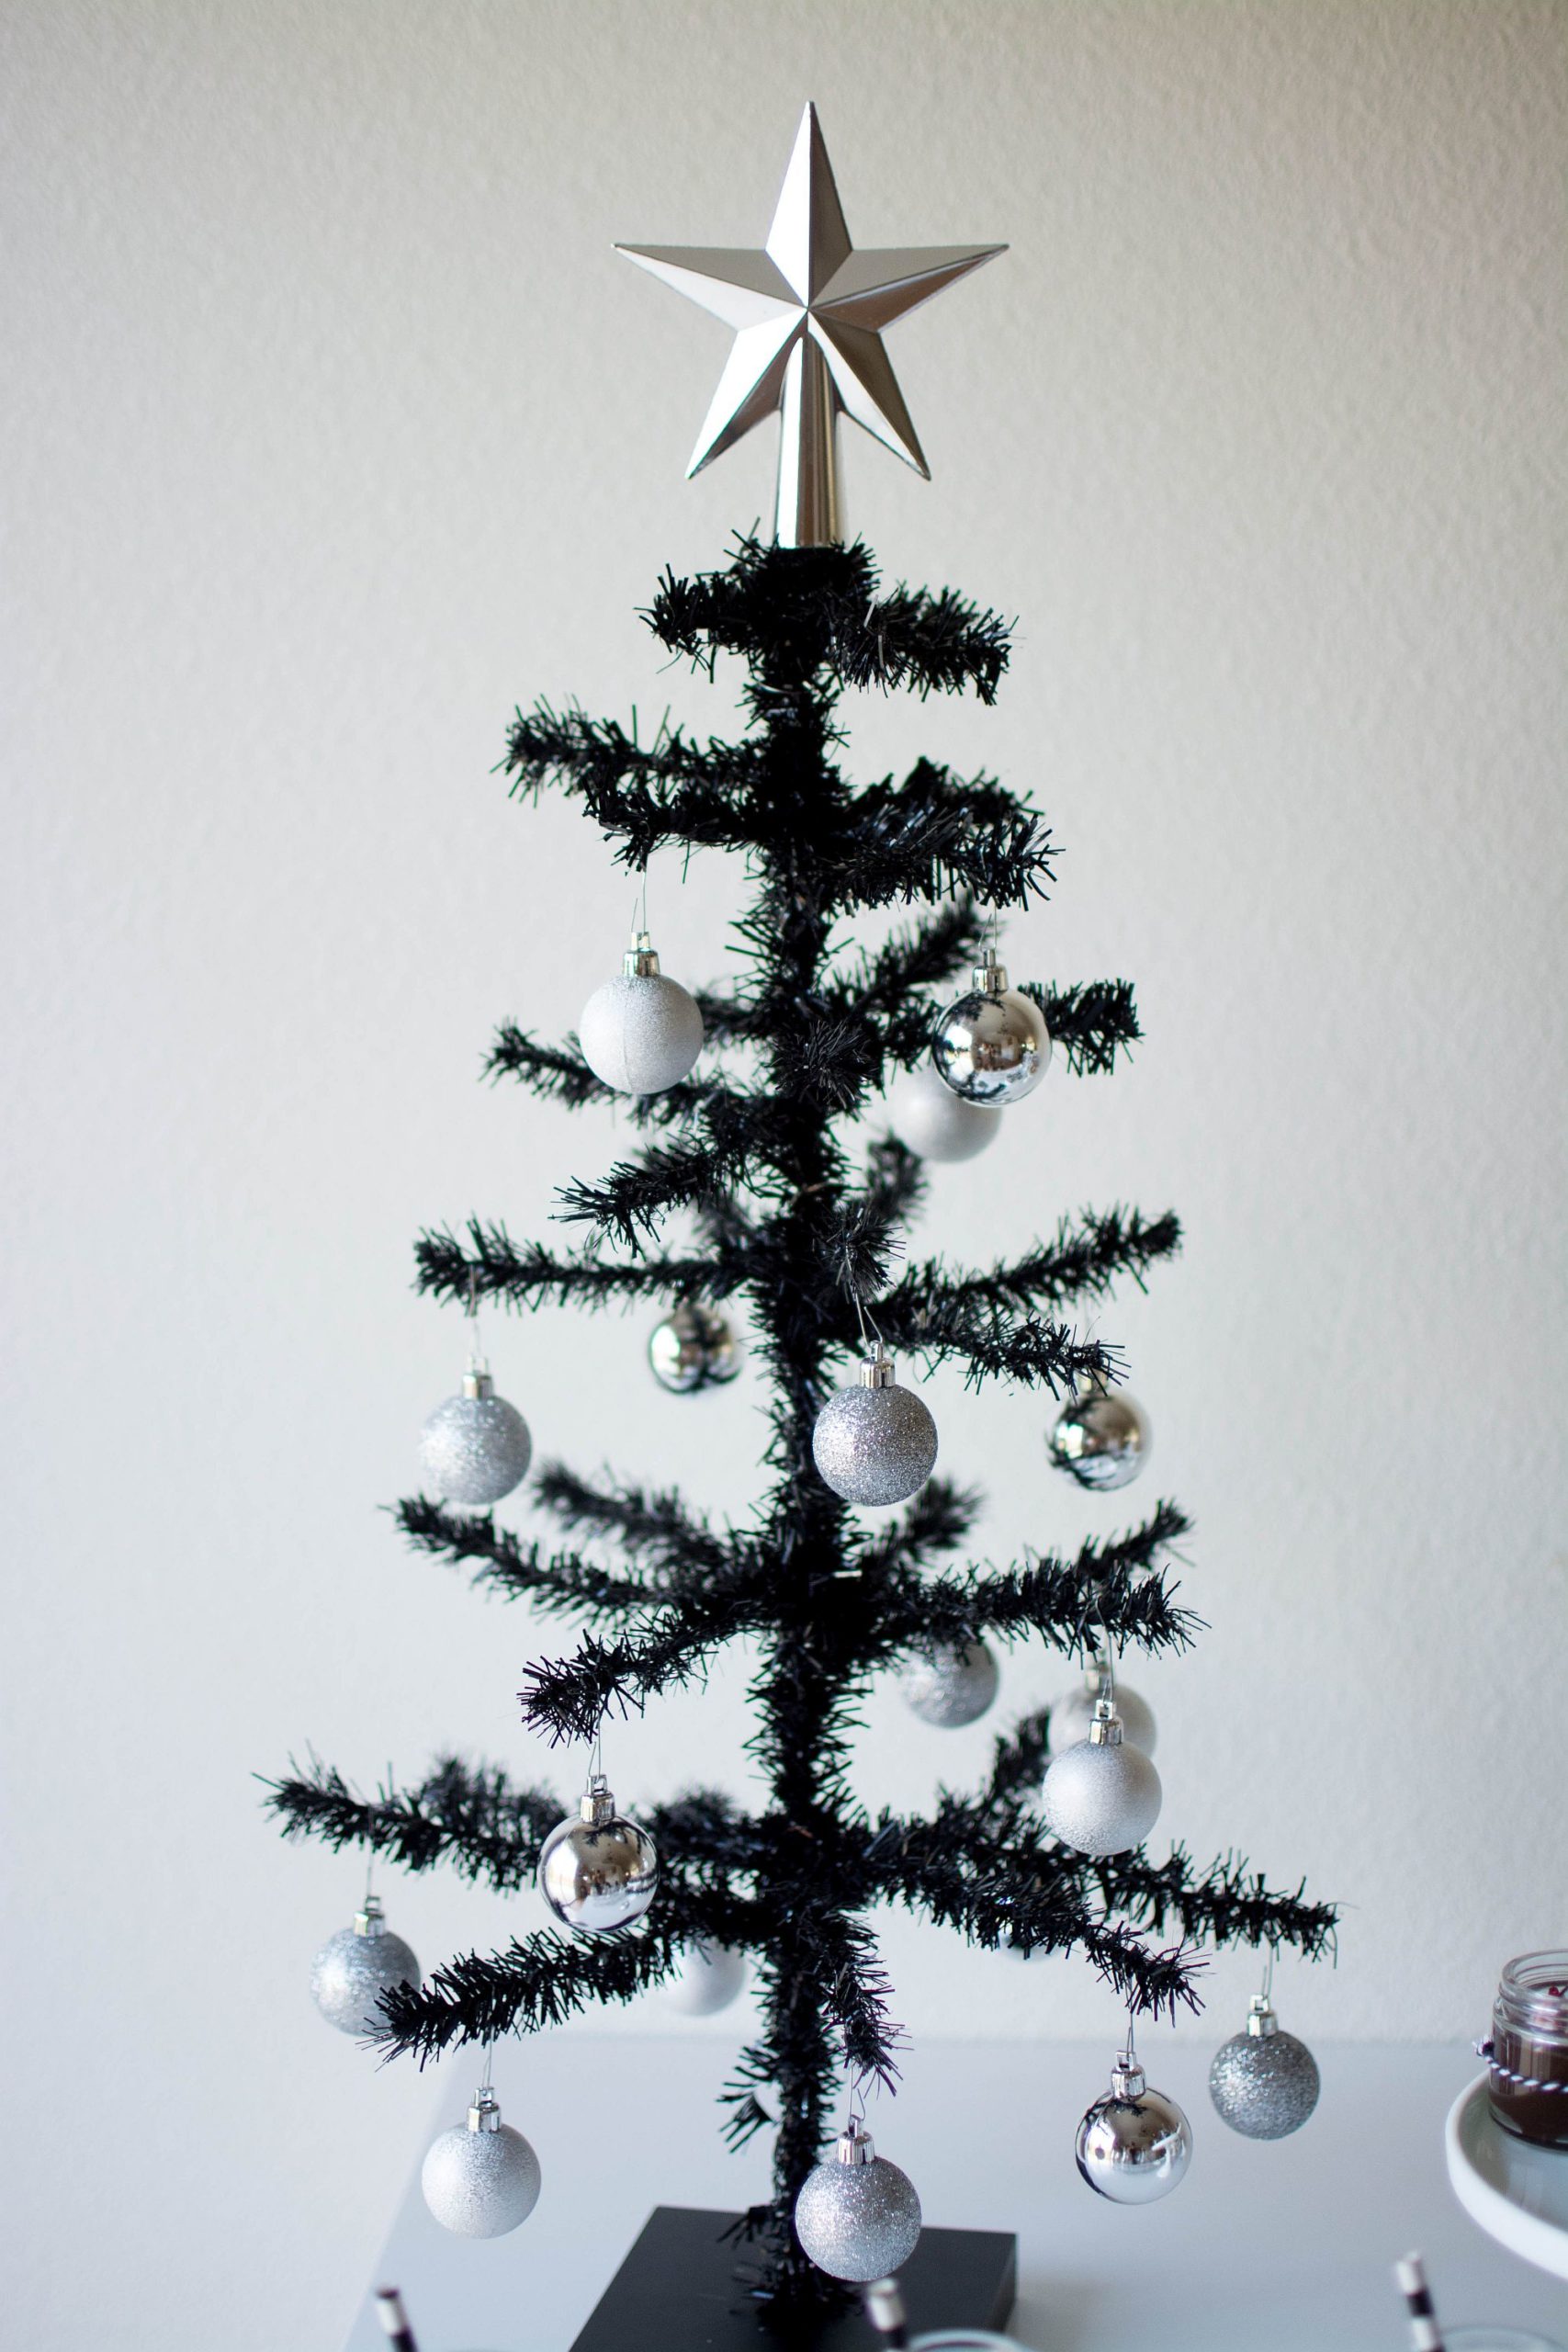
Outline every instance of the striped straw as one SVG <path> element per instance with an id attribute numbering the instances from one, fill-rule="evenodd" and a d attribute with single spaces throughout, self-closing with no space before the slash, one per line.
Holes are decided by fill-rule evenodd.
<path id="1" fill-rule="evenodd" d="M 1443 2339 L 1436 2319 L 1421 2256 L 1413 2252 L 1394 2266 L 1396 2280 L 1404 2297 L 1410 2319 L 1411 2337 L 1414 2352 L 1443 2352 Z"/>
<path id="2" fill-rule="evenodd" d="M 886 2278 L 867 2283 L 863 2290 L 863 2301 L 867 2315 L 886 2344 L 896 2352 L 908 2344 L 906 2313 L 897 2278 Z"/>
<path id="3" fill-rule="evenodd" d="M 416 2341 L 410 2328 L 400 2292 L 396 2288 L 382 2288 L 376 2290 L 378 2314 L 393 2352 L 417 2352 Z"/>

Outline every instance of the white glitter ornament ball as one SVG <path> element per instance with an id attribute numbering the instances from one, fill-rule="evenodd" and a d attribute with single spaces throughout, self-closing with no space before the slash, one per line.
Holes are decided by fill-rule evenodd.
<path id="1" fill-rule="evenodd" d="M 938 1441 L 934 1421 L 919 1396 L 895 1383 L 892 1361 L 880 1352 L 862 1366 L 860 1385 L 837 1392 L 818 1413 L 813 1430 L 813 1455 L 818 1473 L 832 1490 L 850 1502 L 874 1508 L 888 1508 L 914 1495 L 930 1476 L 937 1457 Z"/>
<path id="2" fill-rule="evenodd" d="M 342 2031 L 357 2036 L 379 2029 L 387 2022 L 378 2005 L 380 1994 L 403 1984 L 417 1987 L 422 1978 L 419 1964 L 409 1944 L 388 1929 L 378 1899 L 369 1895 L 352 1924 L 330 1939 L 315 1955 L 310 1971 L 310 1994 L 322 2016 Z"/>
<path id="3" fill-rule="evenodd" d="M 742 1991 L 749 1969 L 745 1953 L 734 1948 L 698 1940 L 683 1946 L 675 1973 L 660 1986 L 658 1998 L 666 2008 L 685 2016 L 705 2016 L 716 2013 L 730 2006 Z"/>
<path id="4" fill-rule="evenodd" d="M 441 1404 L 423 1424 L 419 1445 L 423 1472 L 442 1498 L 465 1506 L 484 1506 L 502 1499 L 520 1484 L 531 1461 L 532 1440 L 526 1422 L 510 1403 L 495 1395 L 488 1368 L 476 1362 L 465 1373 L 462 1392 Z"/>
<path id="5" fill-rule="evenodd" d="M 795 2233 L 809 2259 L 831 2277 L 861 2284 L 897 2272 L 912 2254 L 921 2232 L 919 2199 L 905 2173 L 875 2154 L 872 2139 L 858 2124 L 852 2124 L 837 2143 L 834 2156 L 809 2173 L 797 2197 L 794 2217 Z"/>
<path id="6" fill-rule="evenodd" d="M 688 1076 L 705 1042 L 701 1010 L 685 988 L 660 972 L 659 959 L 647 933 L 638 933 L 626 956 L 622 973 L 601 986 L 590 998 L 579 1021 L 579 1040 L 585 1061 L 604 1084 L 631 1096 L 661 1092 Z"/>
<path id="7" fill-rule="evenodd" d="M 1002 1123 L 1001 1109 L 966 1100 L 953 1091 L 931 1064 L 924 1064 L 900 1080 L 891 1094 L 888 1109 L 894 1133 L 919 1159 L 934 1163 L 957 1164 L 973 1159 L 993 1140 Z"/>
<path id="8" fill-rule="evenodd" d="M 1079 1684 L 1051 1703 L 1047 1729 L 1047 1748 L 1053 1758 L 1089 1737 L 1097 1702 L 1105 1689 L 1102 1674 L 1097 1671 L 1087 1674 Z M 1118 1677 L 1114 1682 L 1113 1705 L 1122 1724 L 1123 1742 L 1152 1758 L 1158 1733 L 1153 1710 L 1138 1693 Z"/>
<path id="9" fill-rule="evenodd" d="M 932 1044 L 932 1064 L 943 1083 L 964 1102 L 1000 1109 L 1021 1101 L 1038 1087 L 1046 1073 L 1053 1046 L 1044 1018 L 1034 1000 L 1010 988 L 1006 968 L 998 962 L 976 967 L 972 989 L 940 1016 Z"/>
<path id="10" fill-rule="evenodd" d="M 681 1304 L 655 1327 L 649 1340 L 649 1362 L 659 1385 L 674 1394 L 688 1394 L 734 1380 L 741 1367 L 741 1351 L 732 1327 L 725 1316 L 703 1305 Z"/>
<path id="11" fill-rule="evenodd" d="M 536 2152 L 523 2134 L 503 2122 L 492 2090 L 486 2086 L 478 2091 L 466 2123 L 440 2134 L 428 2149 L 422 2170 L 422 2189 L 432 2215 L 449 2232 L 469 2238 L 495 2238 L 518 2227 L 533 2211 L 541 2189 L 541 2170 Z"/>
<path id="12" fill-rule="evenodd" d="M 1075 2148 L 1080 2176 L 1100 2196 L 1122 2205 L 1144 2205 L 1166 2196 L 1179 2183 L 1190 2165 L 1192 2142 L 1188 2119 L 1173 2099 L 1147 2088 L 1144 2074 L 1131 2050 L 1120 2053 L 1112 2070 L 1110 2092 L 1089 2108 L 1079 2123 Z"/>
<path id="13" fill-rule="evenodd" d="M 558 1824 L 544 1841 L 537 1868 L 538 1887 L 550 1909 L 562 1923 L 584 1934 L 610 1933 L 628 1925 L 647 1913 L 658 1886 L 659 1862 L 656 1843 L 642 1827 L 618 1814 L 603 1774 L 595 1775 L 581 1802 L 579 1815 Z"/>
<path id="14" fill-rule="evenodd" d="M 980 1718 L 993 1702 L 1000 1681 L 995 1657 L 982 1641 L 962 1645 L 940 1645 L 913 1656 L 901 1673 L 899 1686 L 907 1704 L 925 1724 L 945 1728 L 962 1727 Z"/>
<path id="15" fill-rule="evenodd" d="M 1122 1722 L 1106 1702 L 1100 1700 L 1088 1737 L 1055 1757 L 1047 1768 L 1041 1791 L 1040 1812 L 1048 1831 L 1077 1850 L 1096 1858 L 1123 1852 L 1137 1847 L 1155 1826 L 1163 1794 L 1157 1770 L 1145 1753 L 1123 1739 Z"/>
<path id="16" fill-rule="evenodd" d="M 1146 1415 L 1134 1399 L 1121 1391 L 1090 1380 L 1063 1405 L 1046 1442 L 1053 1464 L 1088 1490 L 1113 1491 L 1127 1486 L 1145 1467 L 1152 1440 Z"/>
<path id="17" fill-rule="evenodd" d="M 1209 2081 L 1212 2100 L 1222 2120 L 1232 2129 L 1249 2139 L 1272 2140 L 1291 2135 L 1309 2119 L 1317 2103 L 1321 2086 L 1318 2066 L 1310 2050 L 1296 2037 L 1280 2030 L 1269 2001 L 1260 1994 L 1252 1996 L 1246 2030 L 1221 2046 L 1213 2062 Z"/>

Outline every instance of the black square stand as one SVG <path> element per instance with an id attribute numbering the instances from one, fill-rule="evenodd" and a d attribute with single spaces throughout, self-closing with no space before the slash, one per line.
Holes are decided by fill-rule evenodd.
<path id="1" fill-rule="evenodd" d="M 744 2245 L 723 2235 L 739 2218 L 725 2212 L 662 2206 L 656 2208 L 571 2348 L 573 2352 L 872 2352 L 881 2340 L 858 2309 L 834 2314 L 788 2335 L 770 2330 L 735 2273 L 748 2252 Z M 1010 2233 L 925 2228 L 899 2278 L 911 2334 L 964 2326 L 1001 2331 L 1011 2311 L 1016 2292 L 1016 2238 Z"/>

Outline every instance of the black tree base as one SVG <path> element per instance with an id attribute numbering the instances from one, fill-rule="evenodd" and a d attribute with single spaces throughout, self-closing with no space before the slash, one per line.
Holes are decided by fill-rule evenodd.
<path id="1" fill-rule="evenodd" d="M 736 2275 L 746 2250 L 726 2233 L 735 2230 L 739 2217 L 725 2212 L 662 2206 L 655 2209 L 572 2347 L 572 2352 L 758 2352 L 783 2346 L 790 2352 L 869 2352 L 881 2341 L 857 2308 L 795 2324 L 785 2331 L 771 2324 Z M 912 2334 L 963 2325 L 1000 2331 L 1011 2311 L 1016 2292 L 1016 2238 L 1010 2233 L 926 2228 L 899 2278 Z"/>

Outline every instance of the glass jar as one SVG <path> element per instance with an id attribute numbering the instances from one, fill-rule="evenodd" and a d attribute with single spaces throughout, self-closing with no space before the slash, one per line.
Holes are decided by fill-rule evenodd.
<path id="1" fill-rule="evenodd" d="M 1488 2064 L 1488 2090 L 1491 2113 L 1503 2129 L 1539 2146 L 1568 2148 L 1568 1951 L 1530 1953 L 1510 1960 L 1503 1969 L 1495 2004 L 1491 2039 L 1477 2046 Z"/>

